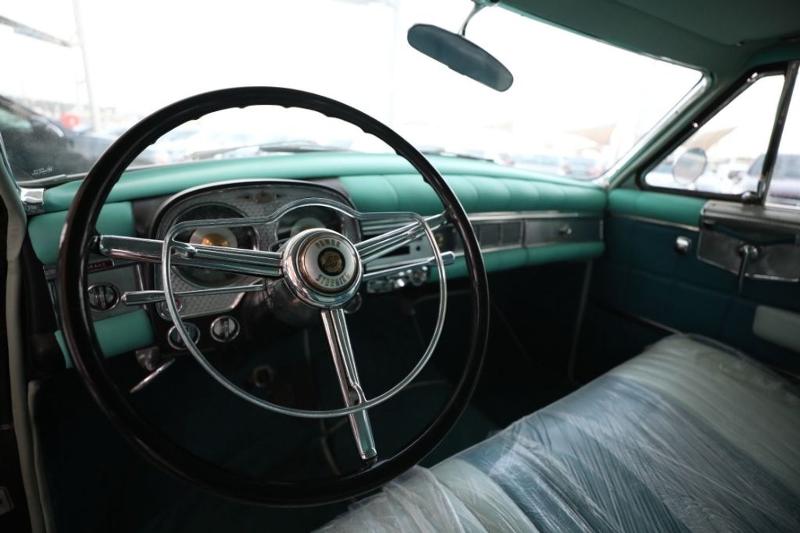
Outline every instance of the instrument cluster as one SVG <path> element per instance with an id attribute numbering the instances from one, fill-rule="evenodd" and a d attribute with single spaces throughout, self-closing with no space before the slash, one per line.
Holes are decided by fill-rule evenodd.
<path id="1" fill-rule="evenodd" d="M 232 219 L 268 216 L 287 203 L 302 198 L 317 198 L 335 201 L 350 206 L 350 201 L 341 193 L 333 188 L 308 182 L 258 181 L 216 184 L 188 190 L 166 200 L 155 213 L 150 236 L 161 240 L 172 225 L 186 221 Z M 175 239 L 188 243 L 258 250 L 279 251 L 291 237 L 304 230 L 314 228 L 328 228 L 343 234 L 352 240 L 358 240 L 359 230 L 357 222 L 333 210 L 322 207 L 304 207 L 287 213 L 276 221 L 267 224 L 202 227 L 179 233 Z M 173 268 L 172 280 L 175 293 L 199 289 L 256 284 L 262 282 L 259 278 L 197 267 L 177 266 Z M 179 299 L 178 303 L 182 316 L 188 318 L 224 314 L 236 308 L 245 292 L 196 296 Z M 156 289 L 160 288 L 160 277 L 154 274 L 151 281 Z M 156 306 L 159 313 L 165 320 L 168 315 L 163 305 Z"/>

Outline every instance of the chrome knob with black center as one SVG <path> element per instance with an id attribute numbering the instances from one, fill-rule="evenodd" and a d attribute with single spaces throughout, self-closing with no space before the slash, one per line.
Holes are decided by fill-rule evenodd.
<path id="1" fill-rule="evenodd" d="M 92 284 L 88 289 L 88 299 L 90 307 L 96 311 L 108 311 L 115 307 L 119 301 L 119 292 L 113 284 L 108 283 Z"/>
<path id="2" fill-rule="evenodd" d="M 239 322 L 232 316 L 225 315 L 216 318 L 211 324 L 209 329 L 211 337 L 216 341 L 220 343 L 227 343 L 233 341 L 238 337 L 240 329 Z"/>

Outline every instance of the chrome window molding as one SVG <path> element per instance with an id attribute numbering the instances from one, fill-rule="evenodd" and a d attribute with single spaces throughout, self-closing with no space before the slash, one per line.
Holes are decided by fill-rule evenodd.
<path id="1" fill-rule="evenodd" d="M 593 181 L 609 189 L 613 188 L 630 175 L 627 171 L 629 167 L 636 164 L 636 160 L 641 157 L 645 157 L 648 149 L 656 139 L 662 136 L 675 120 L 701 99 L 711 85 L 712 77 L 710 73 L 704 72 L 698 81 L 670 111 L 655 124 L 651 130 L 638 140 L 630 150 L 601 176 Z"/>
<path id="2" fill-rule="evenodd" d="M 688 124 L 671 136 L 669 142 L 653 153 L 652 158 L 648 158 L 641 167 L 635 170 L 635 180 L 638 187 L 644 190 L 711 199 L 763 204 L 768 194 L 765 184 L 766 155 L 764 168 L 760 177 L 758 189 L 755 193 L 739 195 L 708 192 L 648 185 L 645 181 L 645 176 L 672 152 L 724 109 L 757 81 L 769 76 L 783 76 L 784 82 L 782 92 L 778 99 L 773 128 L 769 138 L 767 155 L 774 141 L 779 144 L 782 128 L 781 114 L 785 114 L 788 110 L 791 91 L 786 95 L 787 87 L 793 86 L 797 74 L 796 67 L 799 61 L 781 63 L 776 65 L 766 65 L 750 71 L 749 75 L 739 78 L 722 91 L 722 96 L 714 99 L 704 108 L 699 110 Z M 630 176 L 622 171 L 620 176 L 611 183 L 612 187 Z"/>
<path id="3" fill-rule="evenodd" d="M 756 194 L 760 204 L 765 205 L 767 200 L 773 172 L 777 159 L 784 128 L 790 107 L 798 72 L 799 61 L 795 61 L 788 64 L 785 74 L 784 84 L 779 99 L 777 111 L 764 160 Z"/>

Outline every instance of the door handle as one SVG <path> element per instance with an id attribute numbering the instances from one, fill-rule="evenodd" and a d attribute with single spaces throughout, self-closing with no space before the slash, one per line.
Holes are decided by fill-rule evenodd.
<path id="1" fill-rule="evenodd" d="M 681 255 L 686 255 L 689 251 L 691 247 L 692 241 L 689 237 L 683 236 L 682 235 L 677 237 L 675 241 L 674 248 L 677 253 Z"/>

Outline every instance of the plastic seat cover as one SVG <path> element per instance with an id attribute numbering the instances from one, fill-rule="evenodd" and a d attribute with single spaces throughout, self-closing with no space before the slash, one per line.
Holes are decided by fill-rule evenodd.
<path id="1" fill-rule="evenodd" d="M 557 402 L 512 424 L 507 429 L 429 470 L 417 467 L 386 486 L 381 493 L 355 504 L 351 511 L 322 528 L 330 531 L 800 531 L 800 395 L 797 388 L 750 359 L 707 340 L 688 336 L 672 336 L 658 342 L 645 352 Z"/>

